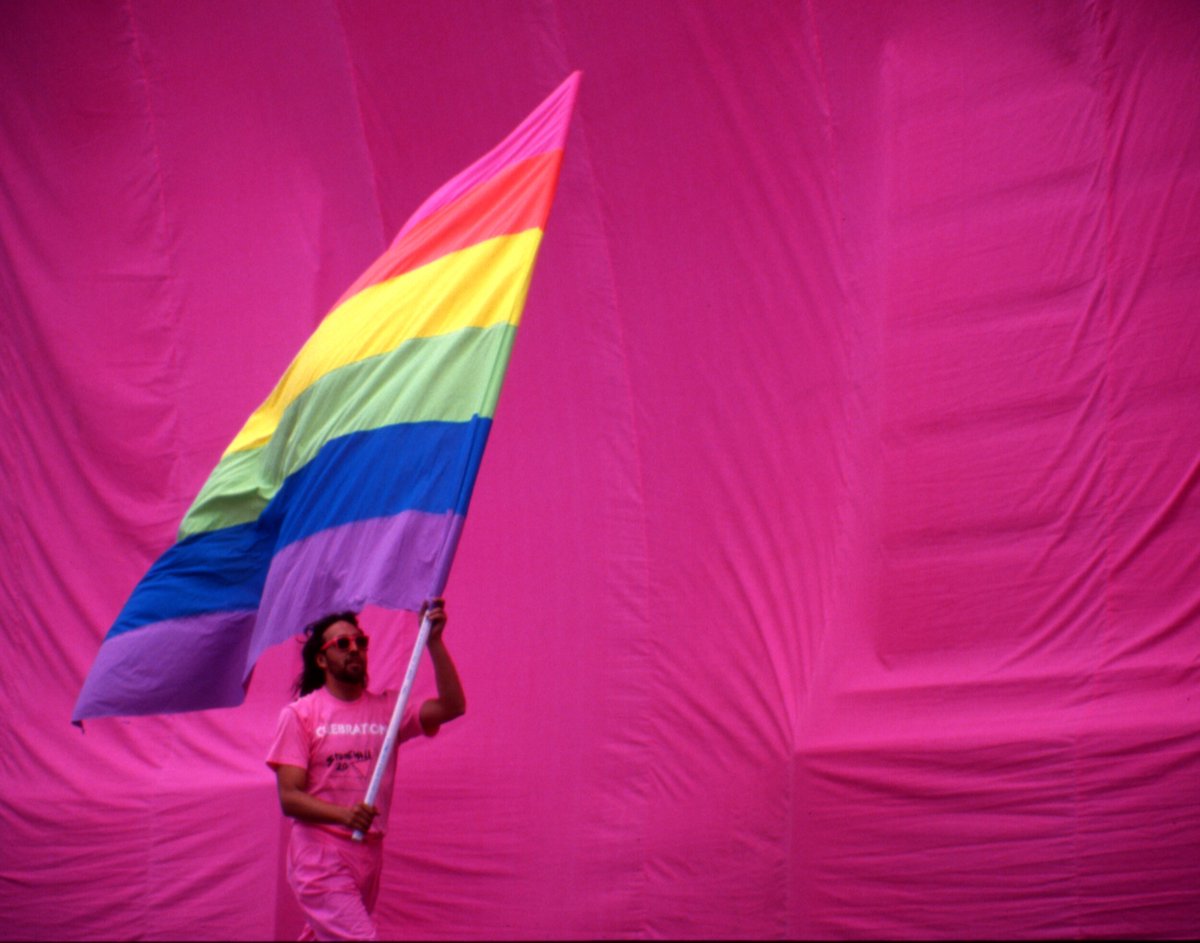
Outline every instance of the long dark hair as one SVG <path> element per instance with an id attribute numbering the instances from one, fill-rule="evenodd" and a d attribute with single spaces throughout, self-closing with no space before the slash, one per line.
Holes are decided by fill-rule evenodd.
<path id="1" fill-rule="evenodd" d="M 305 627 L 304 632 L 305 637 L 301 653 L 303 667 L 294 684 L 295 697 L 302 697 L 324 686 L 325 682 L 325 671 L 317 664 L 316 659 L 324 642 L 324 634 L 328 627 L 339 621 L 347 622 L 360 629 L 356 612 L 346 611 L 327 615 Z"/>

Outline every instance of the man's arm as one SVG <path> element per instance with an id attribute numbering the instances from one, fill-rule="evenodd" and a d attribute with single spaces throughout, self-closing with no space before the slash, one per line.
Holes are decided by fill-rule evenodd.
<path id="1" fill-rule="evenodd" d="M 423 614 L 428 616 L 431 626 L 426 648 L 433 663 L 438 697 L 425 700 L 420 707 L 419 716 L 422 727 L 427 735 L 431 736 L 437 733 L 441 725 L 455 719 L 465 713 L 466 702 L 462 684 L 453 661 L 445 645 L 443 634 L 447 618 L 441 599 L 434 599 Z"/>
<path id="2" fill-rule="evenodd" d="M 275 767 L 281 804 L 284 814 L 302 821 L 340 825 L 366 833 L 378 811 L 375 806 L 360 802 L 350 807 L 343 806 L 328 802 L 312 795 L 307 792 L 307 771 L 300 767 L 284 764 Z"/>

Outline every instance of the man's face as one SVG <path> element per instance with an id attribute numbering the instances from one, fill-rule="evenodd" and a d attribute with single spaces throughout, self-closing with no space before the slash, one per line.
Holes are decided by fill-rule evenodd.
<path id="1" fill-rule="evenodd" d="M 323 648 L 317 659 L 318 663 L 328 675 L 342 682 L 352 684 L 365 684 L 367 676 L 367 656 L 366 647 L 362 641 L 365 637 L 361 630 L 349 622 L 341 621 L 332 624 L 325 630 Z"/>

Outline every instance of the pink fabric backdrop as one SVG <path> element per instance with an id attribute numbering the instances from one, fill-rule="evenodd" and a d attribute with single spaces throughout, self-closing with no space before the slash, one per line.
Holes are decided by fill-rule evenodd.
<path id="1" fill-rule="evenodd" d="M 47 0 L 0 11 L 0 298 L 3 302 L 0 566 L 0 938 L 294 938 L 301 924 L 281 873 L 282 822 L 263 754 L 298 661 L 294 645 L 270 651 L 239 709 L 68 725 L 69 712 L 104 632 L 232 437 L 330 305 L 431 191 L 493 144 L 575 67 L 585 71 L 563 176 L 449 590 L 449 640 L 468 689 L 469 713 L 438 737 L 403 749 L 379 921 L 396 938 L 1190 936 L 1200 924 L 1200 193 L 1200 7 L 1190 0 L 629 3 L 280 0 L 199 4 Z M 415 619 L 373 610 L 375 684 L 397 682 Z"/>

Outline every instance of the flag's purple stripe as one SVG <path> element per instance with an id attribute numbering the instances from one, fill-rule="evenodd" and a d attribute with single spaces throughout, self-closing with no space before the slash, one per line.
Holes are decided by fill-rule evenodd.
<path id="1" fill-rule="evenodd" d="M 363 520 L 322 531 L 285 548 L 275 556 L 267 580 L 260 609 L 260 625 L 250 649 L 251 663 L 268 647 L 284 640 L 317 618 L 334 611 L 361 610 L 365 604 L 416 611 L 424 600 L 441 592 L 463 523 L 464 514 L 408 512 L 394 516 Z"/>
<path id="2" fill-rule="evenodd" d="M 72 721 L 104 716 L 179 712 L 240 704 L 244 698 L 246 656 L 257 614 L 252 610 L 208 613 L 163 621 L 103 642 L 77 701 Z"/>
<path id="3" fill-rule="evenodd" d="M 440 593 L 464 522 L 461 514 L 409 511 L 394 516 L 353 522 L 326 530 L 288 546 L 274 557 L 259 610 L 213 612 L 156 622 L 105 640 L 77 701 L 73 721 L 105 716 L 168 713 L 238 705 L 244 698 L 244 686 L 258 657 L 269 647 L 293 637 L 309 623 L 329 612 L 361 609 L 368 604 L 415 611 L 426 598 Z"/>

